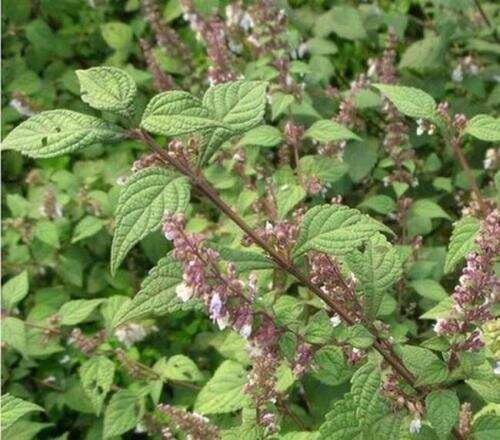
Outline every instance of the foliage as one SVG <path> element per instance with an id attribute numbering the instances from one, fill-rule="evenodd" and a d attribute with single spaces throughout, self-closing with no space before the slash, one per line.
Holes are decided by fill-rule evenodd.
<path id="1" fill-rule="evenodd" d="M 312 440 L 323 439 L 495 439 L 500 437 L 498 258 L 500 250 L 499 173 L 500 112 L 499 53 L 500 6 L 493 1 L 406 0 L 371 2 L 276 0 L 235 2 L 210 0 L 42 1 L 22 0 L 2 3 L 3 44 L 2 109 L 2 434 L 7 439 L 191 438 Z"/>

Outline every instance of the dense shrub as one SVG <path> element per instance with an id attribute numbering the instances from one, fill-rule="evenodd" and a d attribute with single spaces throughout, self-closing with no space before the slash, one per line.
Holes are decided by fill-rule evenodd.
<path id="1" fill-rule="evenodd" d="M 276 0 L 233 2 L 213 0 L 123 1 L 3 1 L 2 147 L 3 151 L 2 435 L 7 439 L 185 438 L 190 439 L 500 439 L 500 346 L 498 257 L 500 252 L 499 167 L 500 118 L 500 5 L 493 1 L 409 0 L 371 2 Z"/>

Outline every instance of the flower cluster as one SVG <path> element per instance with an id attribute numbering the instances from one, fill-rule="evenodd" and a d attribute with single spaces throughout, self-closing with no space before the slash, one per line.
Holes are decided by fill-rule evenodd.
<path id="1" fill-rule="evenodd" d="M 106 339 L 106 331 L 102 330 L 92 336 L 88 336 L 84 335 L 80 328 L 74 328 L 71 333 L 67 341 L 68 345 L 73 345 L 85 355 L 85 356 L 90 357 L 94 352 Z"/>
<path id="2" fill-rule="evenodd" d="M 244 392 L 250 396 L 257 415 L 257 423 L 272 433 L 277 431 L 276 415 L 271 410 L 273 405 L 275 405 L 279 397 L 279 394 L 276 388 L 277 380 L 277 369 L 279 362 L 277 355 L 273 350 L 265 350 L 251 356 L 252 364 L 252 369 L 248 375 L 248 381 L 244 388 Z"/>
<path id="3" fill-rule="evenodd" d="M 144 16 L 149 23 L 153 31 L 158 44 L 165 52 L 170 53 L 184 61 L 186 63 L 190 63 L 189 52 L 186 46 L 175 30 L 169 27 L 162 18 L 156 0 L 142 0 L 142 7 Z"/>
<path id="4" fill-rule="evenodd" d="M 173 78 L 168 74 L 161 69 L 155 57 L 151 46 L 149 42 L 145 39 L 142 38 L 138 41 L 143 54 L 148 69 L 152 75 L 155 88 L 160 92 L 173 89 L 175 88 L 175 84 Z"/>
<path id="5" fill-rule="evenodd" d="M 500 281 L 494 273 L 493 264 L 500 252 L 500 210 L 493 210 L 483 221 L 476 241 L 477 251 L 470 253 L 466 258 L 466 265 L 452 296 L 454 304 L 452 317 L 438 320 L 434 328 L 438 335 L 462 335 L 467 336 L 454 344 L 453 348 L 455 351 L 472 350 L 480 348 L 483 344 L 481 340 L 481 333 L 477 328 L 493 318 L 490 307 L 498 301 L 498 292 L 500 285 Z"/>
<path id="6" fill-rule="evenodd" d="M 256 229 L 255 232 L 261 239 L 274 248 L 277 252 L 286 257 L 288 257 L 296 241 L 299 230 L 299 222 L 284 220 L 274 224 L 269 221 L 262 227 Z M 253 244 L 253 239 L 248 236 L 244 236 L 241 243 L 245 246 L 249 246 Z"/>
<path id="7" fill-rule="evenodd" d="M 172 240 L 174 246 L 173 257 L 182 263 L 184 271 L 183 282 L 176 289 L 177 296 L 184 302 L 194 297 L 201 299 L 206 306 L 210 317 L 221 329 L 230 326 L 242 336 L 261 346 L 266 346 L 273 343 L 276 335 L 276 330 L 272 320 L 265 315 L 260 317 L 260 325 L 257 329 L 253 327 L 257 317 L 253 313 L 252 306 L 257 293 L 255 280 L 252 276 L 246 285 L 237 277 L 235 267 L 232 263 L 228 263 L 224 272 L 220 269 L 219 253 L 214 250 L 203 246 L 204 237 L 200 234 L 189 234 L 184 231 L 185 223 L 185 218 L 183 214 L 165 214 L 163 231 L 167 239 Z"/>
<path id="8" fill-rule="evenodd" d="M 187 437 L 193 440 L 220 439 L 220 433 L 219 429 L 211 424 L 208 418 L 194 412 L 188 412 L 172 406 L 168 404 L 161 404 L 156 408 L 169 417 L 173 425 L 187 435 Z M 165 430 L 165 434 L 171 434 L 170 430 Z M 173 437 L 164 436 L 163 438 L 173 438 Z"/>
<path id="9" fill-rule="evenodd" d="M 151 153 L 142 156 L 134 162 L 132 166 L 131 171 L 135 173 L 139 171 L 150 167 L 161 166 L 164 164 L 164 159 L 156 152 Z"/>
<path id="10" fill-rule="evenodd" d="M 457 65 L 452 72 L 451 76 L 453 81 L 459 83 L 463 81 L 465 75 L 476 76 L 479 72 L 479 67 L 472 56 L 468 55 L 459 59 Z"/>
<path id="11" fill-rule="evenodd" d="M 136 343 L 141 341 L 147 337 L 150 333 L 158 331 L 158 328 L 155 326 L 146 326 L 141 324 L 135 323 L 129 323 L 119 327 L 115 330 L 115 334 L 116 338 L 128 348 L 132 346 Z"/>
<path id="12" fill-rule="evenodd" d="M 233 60 L 233 56 L 228 46 L 226 23 L 216 14 L 212 14 L 209 20 L 205 19 L 200 13 L 196 11 L 191 0 L 181 0 L 180 2 L 184 12 L 184 17 L 189 23 L 191 28 L 196 34 L 198 39 L 204 42 L 207 50 L 207 55 L 211 63 L 208 74 L 208 79 L 211 85 L 235 80 L 237 77 L 232 68 Z"/>
<path id="13" fill-rule="evenodd" d="M 316 285 L 320 287 L 323 292 L 352 312 L 353 316 L 359 319 L 362 313 L 362 309 L 360 301 L 356 294 L 357 279 L 352 272 L 345 279 L 341 270 L 340 263 L 326 254 L 318 252 L 309 252 L 308 256 L 310 267 L 311 281 Z"/>

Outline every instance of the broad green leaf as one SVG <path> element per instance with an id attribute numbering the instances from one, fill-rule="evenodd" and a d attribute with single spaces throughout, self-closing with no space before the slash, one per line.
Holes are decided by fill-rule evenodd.
<path id="1" fill-rule="evenodd" d="M 2 431 L 2 438 L 5 440 L 31 440 L 36 439 L 41 437 L 36 435 L 41 431 L 50 427 L 54 425 L 51 423 L 44 423 L 31 421 L 24 418 L 19 419 L 12 425 L 7 429 Z M 67 437 L 58 437 L 52 440 L 67 440 Z"/>
<path id="2" fill-rule="evenodd" d="M 387 227 L 368 216 L 362 214 L 358 211 L 342 205 L 318 205 L 309 210 L 305 215 L 301 224 L 299 236 L 293 252 L 295 258 L 311 250 L 315 250 L 336 255 L 342 255 L 359 246 L 377 231 L 382 231 L 391 232 Z"/>
<path id="3" fill-rule="evenodd" d="M 35 158 L 49 158 L 59 156 L 101 142 L 107 142 L 119 140 L 125 136 L 124 131 L 117 126 L 110 124 L 92 116 L 82 114 L 68 110 L 53 110 L 39 113 L 20 124 L 9 133 L 2 143 L 2 148 L 15 150 L 25 155 Z"/>
<path id="4" fill-rule="evenodd" d="M 360 140 L 358 136 L 351 131 L 345 127 L 337 123 L 330 120 L 318 120 L 305 132 L 305 136 L 313 139 L 319 142 L 331 142 L 339 140 L 347 140 L 351 139 Z"/>
<path id="5" fill-rule="evenodd" d="M 361 349 L 365 349 L 371 346 L 374 341 L 374 337 L 363 325 L 359 324 L 355 324 L 347 328 L 346 342 L 350 345 L 356 348 Z"/>
<path id="6" fill-rule="evenodd" d="M 431 351 L 421 347 L 406 345 L 402 347 L 401 346 L 402 358 L 405 365 L 417 378 L 417 383 L 422 385 L 426 384 L 428 385 L 443 382 L 448 376 L 446 364 L 442 361 Z"/>
<path id="7" fill-rule="evenodd" d="M 427 418 L 433 428 L 440 438 L 446 438 L 452 428 L 458 421 L 460 405 L 459 399 L 454 391 L 448 390 L 438 390 L 430 393 L 425 398 Z"/>
<path id="8" fill-rule="evenodd" d="M 381 383 L 381 375 L 377 365 L 369 362 L 356 371 L 351 380 L 352 385 L 351 389 L 351 393 L 354 399 L 356 406 L 356 416 L 362 425 L 371 425 L 377 420 L 384 416 L 388 409 L 386 404 L 379 391 Z"/>
<path id="9" fill-rule="evenodd" d="M 311 318 L 305 329 L 304 334 L 304 339 L 308 342 L 315 344 L 325 344 L 331 341 L 333 334 L 334 329 L 326 312 L 327 311 L 321 310 Z"/>
<path id="10" fill-rule="evenodd" d="M 112 321 L 112 327 L 116 327 L 133 320 L 140 320 L 149 317 L 162 315 L 180 310 L 188 310 L 195 307 L 195 303 L 191 301 L 184 303 L 178 298 L 175 292 L 175 287 L 182 283 L 182 276 L 183 272 L 181 264 L 170 256 L 166 256 L 158 261 L 157 266 L 152 269 L 142 283 L 140 291 L 136 294 L 132 300 L 123 304 L 118 310 Z"/>
<path id="11" fill-rule="evenodd" d="M 283 138 L 281 131 L 277 128 L 272 126 L 267 125 L 263 125 L 255 128 L 245 133 L 240 142 L 243 145 L 254 145 L 264 147 L 274 147 L 282 142 Z"/>
<path id="12" fill-rule="evenodd" d="M 55 223 L 51 221 L 47 220 L 43 220 L 38 222 L 34 228 L 33 232 L 33 236 L 49 246 L 55 248 L 60 248 L 59 231 Z"/>
<path id="13" fill-rule="evenodd" d="M 124 23 L 118 22 L 110 22 L 102 25 L 101 30 L 102 36 L 104 40 L 108 45 L 108 46 L 117 51 L 123 52 L 129 50 L 132 42 L 133 36 L 133 31 L 131 27 Z"/>
<path id="14" fill-rule="evenodd" d="M 235 411 L 242 408 L 246 403 L 248 398 L 243 392 L 243 388 L 247 380 L 247 373 L 241 364 L 230 360 L 226 360 L 218 367 L 213 376 L 206 384 L 199 393 L 194 406 L 194 410 L 201 414 L 221 414 Z"/>
<path id="15" fill-rule="evenodd" d="M 436 319 L 442 317 L 448 316 L 452 310 L 453 306 L 453 300 L 449 297 L 441 301 L 437 305 L 420 316 L 420 319 Z"/>
<path id="16" fill-rule="evenodd" d="M 411 87 L 396 86 L 381 84 L 374 84 L 374 86 L 384 94 L 396 107 L 402 114 L 415 118 L 422 118 L 433 119 L 435 116 L 436 104 L 433 98 L 422 90 Z"/>
<path id="17" fill-rule="evenodd" d="M 104 300 L 102 297 L 101 299 L 97 299 L 87 300 L 83 299 L 70 301 L 61 306 L 58 312 L 58 316 L 60 317 L 60 321 L 61 325 L 65 325 L 72 326 L 80 323 L 86 320 L 92 313 Z"/>
<path id="18" fill-rule="evenodd" d="M 131 76 L 123 70 L 113 67 L 98 67 L 85 70 L 75 70 L 80 84 L 81 99 L 92 107 L 99 110 L 110 111 L 116 111 L 126 115 L 132 113 L 134 100 L 137 92 L 137 87 Z"/>
<path id="19" fill-rule="evenodd" d="M 331 10 L 319 17 L 314 27 L 315 36 L 322 37 L 326 36 L 332 32 L 335 32 L 339 37 L 351 40 L 363 39 L 367 36 L 362 17 L 358 10 L 350 6 L 339 6 L 331 9 Z"/>
<path id="20" fill-rule="evenodd" d="M 435 202 L 429 199 L 420 199 L 413 203 L 410 209 L 410 213 L 420 217 L 431 219 L 439 218 L 450 219 L 450 216 Z"/>
<path id="21" fill-rule="evenodd" d="M 313 360 L 313 375 L 320 381 L 328 385 L 334 386 L 346 382 L 351 376 L 352 372 L 346 361 L 342 350 L 338 346 L 327 345 L 318 350 L 314 355 Z"/>
<path id="22" fill-rule="evenodd" d="M 472 379 L 466 380 L 466 383 L 480 395 L 486 402 L 500 404 L 500 379 L 495 377 L 490 380 L 478 379 Z"/>
<path id="23" fill-rule="evenodd" d="M 128 252 L 135 244 L 160 227 L 165 212 L 172 213 L 185 210 L 189 201 L 190 189 L 186 178 L 162 168 L 147 168 L 134 174 L 128 181 L 126 186 L 121 192 L 116 213 L 116 227 L 112 244 L 111 259 L 111 272 L 114 274 Z"/>
<path id="24" fill-rule="evenodd" d="M 359 182 L 366 177 L 375 165 L 377 161 L 379 148 L 378 143 L 372 140 L 366 141 L 356 141 L 348 143 L 344 152 L 344 161 L 348 166 L 348 173 L 351 179 L 355 182 Z"/>
<path id="25" fill-rule="evenodd" d="M 213 86 L 208 89 L 203 98 L 203 105 L 209 110 L 211 115 L 224 126 L 228 128 L 235 133 L 241 133 L 247 131 L 260 123 L 263 117 L 265 108 L 267 83 L 260 81 L 234 81 Z"/>
<path id="26" fill-rule="evenodd" d="M 300 185 L 290 184 L 286 184 L 278 187 L 274 194 L 276 203 L 278 218 L 282 219 L 298 204 L 303 200 L 304 200 L 307 194 L 304 189 Z"/>
<path id="27" fill-rule="evenodd" d="M 346 175 L 350 167 L 344 162 L 334 158 L 321 155 L 308 155 L 306 156 L 302 156 L 299 161 L 299 168 L 302 175 L 308 178 L 316 178 L 325 183 L 332 183 L 336 182 Z"/>
<path id="28" fill-rule="evenodd" d="M 115 364 L 110 360 L 103 356 L 96 356 L 91 358 L 81 365 L 79 370 L 79 374 L 83 389 L 86 395 L 90 400 L 95 411 L 96 415 L 100 415 L 105 398 L 110 389 L 113 382 L 115 368 Z"/>
<path id="29" fill-rule="evenodd" d="M 113 395 L 104 413 L 104 422 L 103 435 L 104 439 L 121 435 L 135 427 L 138 421 L 137 407 L 138 399 L 137 395 L 132 391 L 125 389 L 121 389 Z"/>
<path id="30" fill-rule="evenodd" d="M 154 368 L 164 379 L 185 382 L 199 382 L 205 380 L 203 375 L 193 360 L 186 356 L 182 355 L 174 355 L 165 362 L 157 363 Z"/>
<path id="31" fill-rule="evenodd" d="M 203 145 L 198 160 L 200 165 L 206 163 L 219 147 L 232 136 L 246 132 L 260 123 L 263 117 L 265 108 L 267 83 L 260 81 L 235 81 L 216 85 L 208 89 L 203 98 L 203 106 L 209 110 L 211 117 L 218 121 L 219 128 L 214 128 L 207 130 L 203 133 Z"/>
<path id="32" fill-rule="evenodd" d="M 13 396 L 9 394 L 3 394 L 0 401 L 1 407 L 1 427 L 2 431 L 8 428 L 15 423 L 18 419 L 31 412 L 40 411 L 45 411 L 41 407 L 33 403 Z"/>
<path id="33" fill-rule="evenodd" d="M 474 421 L 472 428 L 472 440 L 495 440 L 499 438 L 500 434 L 500 418 L 498 415 L 490 414 L 485 414 Z"/>
<path id="34" fill-rule="evenodd" d="M 20 353 L 25 357 L 27 353 L 27 338 L 25 324 L 23 321 L 18 318 L 10 316 L 7 316 L 1 320 L 1 341 Z"/>
<path id="35" fill-rule="evenodd" d="M 168 136 L 177 136 L 195 132 L 204 129 L 221 126 L 220 121 L 215 120 L 214 116 L 207 107 L 203 105 L 201 101 L 187 92 L 181 91 L 168 91 L 157 95 L 150 100 L 143 114 L 141 122 L 141 127 L 153 133 Z"/>
<path id="36" fill-rule="evenodd" d="M 376 316 L 383 297 L 386 292 L 402 275 L 402 261 L 396 248 L 392 246 L 382 234 L 373 231 L 370 236 L 366 241 L 365 249 L 363 253 L 357 252 L 350 253 L 345 256 L 345 260 L 350 268 L 355 274 L 360 281 L 362 289 L 364 293 L 364 304 L 366 315 L 372 319 Z"/>
<path id="37" fill-rule="evenodd" d="M 367 208 L 372 210 L 380 214 L 388 214 L 396 210 L 396 204 L 394 200 L 390 197 L 385 195 L 375 195 L 371 196 L 358 205 L 358 208 Z"/>
<path id="38" fill-rule="evenodd" d="M 489 115 L 485 115 L 481 114 L 474 117 L 469 121 L 466 127 L 464 132 L 473 136 L 481 140 L 491 142 L 496 142 L 500 141 L 500 118 L 495 118 Z"/>
<path id="39" fill-rule="evenodd" d="M 425 440 L 434 440 L 436 439 L 421 436 L 419 432 L 418 438 L 411 435 L 409 431 L 408 423 L 405 423 L 405 413 L 400 411 L 394 414 L 391 412 L 375 423 L 371 431 L 372 438 L 376 439 L 393 440 L 408 440 L 415 438 Z"/>
<path id="40" fill-rule="evenodd" d="M 238 273 L 246 272 L 256 270 L 270 269 L 275 267 L 275 265 L 271 260 L 261 253 L 258 253 L 254 251 L 245 251 L 222 246 L 212 242 L 207 246 L 217 251 L 222 259 L 234 263 L 237 274 Z"/>
<path id="41" fill-rule="evenodd" d="M 12 310 L 15 305 L 25 298 L 28 293 L 29 289 L 29 285 L 28 274 L 26 270 L 18 275 L 8 280 L 2 287 L 2 294 L 1 298 L 2 302 L 2 306 L 8 311 Z"/>
<path id="42" fill-rule="evenodd" d="M 105 224 L 105 220 L 89 215 L 80 220 L 76 226 L 73 232 L 73 237 L 71 241 L 73 244 L 79 241 L 93 236 L 98 233 L 102 229 Z"/>
<path id="43" fill-rule="evenodd" d="M 420 296 L 436 301 L 440 301 L 449 297 L 446 291 L 437 281 L 430 279 L 419 279 L 417 280 L 413 280 L 407 284 L 414 289 Z"/>
<path id="44" fill-rule="evenodd" d="M 453 231 L 450 240 L 448 251 L 445 262 L 444 269 L 445 273 L 451 272 L 456 266 L 459 261 L 475 249 L 475 239 L 479 230 L 480 225 L 478 220 L 475 218 L 470 216 L 466 216 L 453 224 Z"/>
<path id="45" fill-rule="evenodd" d="M 352 395 L 346 394 L 343 399 L 334 401 L 331 411 L 325 415 L 325 422 L 319 427 L 320 435 L 319 440 L 351 440 L 360 439 L 362 428 L 356 415 L 357 405 Z"/>
<path id="46" fill-rule="evenodd" d="M 445 51 L 444 39 L 442 37 L 431 35 L 415 42 L 408 47 L 403 54 L 399 66 L 401 68 L 408 68 L 421 73 L 432 70 L 436 70 L 443 67 Z"/>

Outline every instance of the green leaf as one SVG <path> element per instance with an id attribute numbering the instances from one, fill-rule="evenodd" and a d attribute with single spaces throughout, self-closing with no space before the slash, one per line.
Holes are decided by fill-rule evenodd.
<path id="1" fill-rule="evenodd" d="M 496 142 L 500 141 L 500 118 L 495 118 L 489 115 L 485 115 L 481 114 L 474 117 L 469 121 L 464 131 L 464 132 L 473 136 L 481 140 L 491 142 Z"/>
<path id="2" fill-rule="evenodd" d="M 59 232 L 57 227 L 54 222 L 47 220 L 42 220 L 37 223 L 34 229 L 33 234 L 39 240 L 53 248 L 60 248 L 59 236 Z"/>
<path id="3" fill-rule="evenodd" d="M 1 320 L 1 338 L 2 342 L 7 344 L 10 347 L 16 350 L 24 356 L 26 356 L 27 352 L 27 340 L 25 324 L 23 321 L 15 317 L 7 316 Z"/>
<path id="4" fill-rule="evenodd" d="M 199 382 L 204 380 L 204 376 L 193 361 L 189 357 L 182 355 L 174 355 L 165 362 L 159 365 L 157 363 L 154 368 L 164 379 L 185 382 Z"/>
<path id="5" fill-rule="evenodd" d="M 318 178 L 321 182 L 332 183 L 339 181 L 348 172 L 349 166 L 345 163 L 332 157 L 326 157 L 323 155 L 308 155 L 306 156 L 302 156 L 299 161 L 299 168 L 302 175 L 308 178 Z"/>
<path id="6" fill-rule="evenodd" d="M 210 110 L 211 116 L 219 122 L 219 128 L 207 130 L 204 134 L 204 143 L 199 158 L 199 165 L 206 163 L 219 147 L 226 141 L 233 136 L 247 131 L 259 124 L 263 118 L 266 100 L 266 91 L 267 83 L 260 81 L 235 81 L 216 85 L 209 88 L 205 94 L 203 100 L 203 106 Z"/>
<path id="7" fill-rule="evenodd" d="M 293 252 L 294 257 L 296 258 L 310 250 L 315 250 L 336 255 L 342 255 L 356 248 L 369 238 L 371 235 L 380 230 L 390 232 L 388 228 L 382 224 L 356 210 L 340 205 L 318 205 L 309 210 L 303 218 L 298 239 Z"/>
<path id="8" fill-rule="evenodd" d="M 358 136 L 351 131 L 345 127 L 337 123 L 330 120 L 318 120 L 305 132 L 305 136 L 313 139 L 319 142 L 331 142 L 339 140 L 347 140 L 351 139 L 360 140 Z"/>
<path id="9" fill-rule="evenodd" d="M 133 105 L 137 91 L 137 87 L 131 76 L 123 70 L 113 67 L 98 67 L 85 70 L 75 70 L 80 84 L 81 99 L 95 109 L 107 111 L 116 111 L 126 115 L 132 113 Z"/>
<path id="10" fill-rule="evenodd" d="M 104 300 L 102 297 L 101 299 L 85 300 L 83 299 L 70 301 L 62 305 L 58 312 L 60 319 L 61 325 L 65 325 L 72 326 L 82 322 L 86 320 L 92 313 Z"/>
<path id="11" fill-rule="evenodd" d="M 28 293 L 29 289 L 29 283 L 28 274 L 26 270 L 18 275 L 8 280 L 2 287 L 2 294 L 1 298 L 3 307 L 8 311 L 11 311 L 15 305 L 25 298 Z"/>
<path id="12" fill-rule="evenodd" d="M 448 251 L 445 262 L 444 269 L 445 273 L 451 272 L 455 267 L 464 257 L 475 249 L 475 239 L 479 230 L 480 225 L 478 220 L 475 218 L 470 216 L 466 216 L 453 224 L 453 231 L 450 240 Z"/>
<path id="13" fill-rule="evenodd" d="M 314 29 L 316 36 L 321 37 L 326 36 L 332 32 L 335 32 L 339 37 L 351 40 L 364 39 L 367 35 L 363 23 L 362 17 L 358 10 L 349 6 L 339 6 L 331 9 L 331 10 L 319 17 Z"/>
<path id="14" fill-rule="evenodd" d="M 364 306 L 367 317 L 373 318 L 376 316 L 384 295 L 389 288 L 402 276 L 402 263 L 397 249 L 392 246 L 382 234 L 373 231 L 370 236 L 366 241 L 365 249 L 363 253 L 352 252 L 344 257 L 350 268 L 355 274 L 360 281 L 364 294 Z"/>
<path id="15" fill-rule="evenodd" d="M 105 221 L 96 217 L 92 216 L 87 216 L 80 220 L 73 231 L 73 236 L 71 242 L 75 243 L 79 241 L 93 236 L 99 232 L 103 228 Z"/>
<path id="16" fill-rule="evenodd" d="M 275 265 L 271 260 L 261 253 L 258 253 L 254 251 L 244 251 L 222 246 L 211 241 L 208 246 L 209 247 L 215 250 L 219 253 L 221 258 L 225 261 L 229 261 L 235 264 L 236 272 L 237 274 L 254 270 L 270 269 L 275 267 Z"/>
<path id="17" fill-rule="evenodd" d="M 308 342 L 315 344 L 324 344 L 329 343 L 332 337 L 334 329 L 327 314 L 324 310 L 320 310 L 311 318 L 305 329 L 304 334 L 304 339 Z"/>
<path id="18" fill-rule="evenodd" d="M 319 427 L 320 435 L 319 440 L 352 440 L 359 439 L 361 434 L 361 428 L 360 423 L 356 415 L 357 405 L 352 395 L 348 394 L 342 399 L 333 402 L 331 411 L 325 415 L 325 422 Z"/>
<path id="19" fill-rule="evenodd" d="M 153 133 L 168 136 L 177 136 L 195 132 L 204 129 L 221 126 L 220 121 L 215 120 L 214 116 L 210 113 L 210 109 L 203 105 L 201 101 L 187 92 L 181 91 L 168 91 L 157 95 L 150 100 L 143 114 L 141 122 L 141 127 Z"/>
<path id="20" fill-rule="evenodd" d="M 140 291 L 136 294 L 132 300 L 123 304 L 113 318 L 112 323 L 112 327 L 116 327 L 133 320 L 140 320 L 145 318 L 169 313 L 180 310 L 188 310 L 194 308 L 195 304 L 192 300 L 184 303 L 176 296 L 175 287 L 182 283 L 182 276 L 183 272 L 181 264 L 170 256 L 159 259 L 156 267 L 151 270 L 146 278 L 142 282 Z"/>
<path id="21" fill-rule="evenodd" d="M 426 384 L 427 385 L 439 383 L 445 381 L 448 374 L 446 364 L 442 361 L 431 351 L 421 347 L 405 345 L 406 346 L 401 347 L 403 361 L 405 365 L 417 378 L 417 384 L 422 385 Z"/>
<path id="22" fill-rule="evenodd" d="M 235 133 L 242 133 L 249 130 L 259 124 L 263 118 L 266 100 L 266 91 L 267 83 L 260 81 L 234 81 L 213 86 L 208 89 L 203 98 L 203 105 L 210 110 L 210 112 L 223 126 L 228 128 Z"/>
<path id="23" fill-rule="evenodd" d="M 436 70 L 443 67 L 445 48 L 443 37 L 431 35 L 415 42 L 409 46 L 403 54 L 399 66 L 401 68 L 408 68 L 421 73 L 432 70 Z"/>
<path id="24" fill-rule="evenodd" d="M 100 415 L 105 398 L 110 389 L 113 382 L 115 367 L 114 363 L 110 360 L 103 356 L 95 356 L 83 363 L 79 370 L 79 374 L 83 389 L 90 400 L 95 411 L 96 415 Z"/>
<path id="25" fill-rule="evenodd" d="M 113 239 L 111 255 L 111 272 L 114 274 L 128 252 L 135 244 L 160 227 L 165 212 L 173 213 L 185 210 L 189 202 L 190 190 L 188 182 L 186 178 L 163 168 L 147 168 L 134 174 L 128 181 L 126 186 L 121 192 L 116 213 L 116 227 Z"/>
<path id="26" fill-rule="evenodd" d="M 348 172 L 351 179 L 355 182 L 359 182 L 367 176 L 377 162 L 378 154 L 378 143 L 371 140 L 369 141 L 357 141 L 348 143 L 344 153 L 344 161 L 349 167 Z"/>
<path id="27" fill-rule="evenodd" d="M 410 209 L 411 214 L 421 217 L 431 219 L 439 218 L 450 219 L 450 216 L 435 202 L 431 200 L 427 199 L 420 199 L 413 203 Z"/>
<path id="28" fill-rule="evenodd" d="M 278 187 L 274 194 L 276 203 L 278 218 L 282 219 L 299 203 L 304 200 L 307 194 L 303 188 L 299 185 L 289 184 L 285 184 Z"/>
<path id="29" fill-rule="evenodd" d="M 110 22 L 101 26 L 101 30 L 102 36 L 108 46 L 117 51 L 123 52 L 124 51 L 128 51 L 131 45 L 133 37 L 133 31 L 131 27 L 123 23 L 119 22 Z"/>
<path id="30" fill-rule="evenodd" d="M 465 382 L 481 396 L 486 402 L 500 404 L 500 380 L 496 377 L 491 380 L 475 379 L 466 380 Z"/>
<path id="31" fill-rule="evenodd" d="M 472 428 L 472 440 L 495 440 L 499 438 L 500 434 L 500 418 L 498 415 L 490 414 L 485 414 L 474 421 Z"/>
<path id="32" fill-rule="evenodd" d="M 9 133 L 2 143 L 2 148 L 18 151 L 25 155 L 35 158 L 47 158 L 59 156 L 101 142 L 117 141 L 125 136 L 122 129 L 92 116 L 82 114 L 67 110 L 53 110 L 39 113 L 20 124 Z"/>
<path id="33" fill-rule="evenodd" d="M 15 423 L 18 419 L 31 412 L 38 411 L 45 411 L 41 407 L 33 403 L 13 396 L 9 394 L 3 394 L 0 401 L 1 403 L 1 427 L 2 431 L 8 428 Z"/>
<path id="34" fill-rule="evenodd" d="M 327 345 L 318 350 L 314 355 L 313 360 L 313 375 L 320 381 L 325 384 L 334 386 L 346 382 L 350 377 L 352 373 L 346 361 L 342 349 L 336 346 Z"/>
<path id="35" fill-rule="evenodd" d="M 247 373 L 241 364 L 230 360 L 226 360 L 218 367 L 213 376 L 206 384 L 199 393 L 194 406 L 194 410 L 201 414 L 221 414 L 235 411 L 242 408 L 246 403 L 248 398 L 243 392 L 243 388 L 247 380 Z"/>
<path id="36" fill-rule="evenodd" d="M 394 200 L 390 197 L 385 195 L 375 195 L 365 199 L 360 205 L 359 203 L 358 208 L 367 208 L 372 210 L 380 214 L 388 214 L 396 210 L 396 204 Z"/>
<path id="37" fill-rule="evenodd" d="M 379 391 L 381 382 L 381 375 L 378 367 L 373 363 L 369 362 L 356 371 L 351 380 L 352 386 L 351 391 L 356 407 L 356 416 L 360 423 L 367 426 L 372 424 L 377 420 L 383 417 L 387 410 L 387 406 Z"/>
<path id="38" fill-rule="evenodd" d="M 373 336 L 362 324 L 356 324 L 348 327 L 347 331 L 346 342 L 350 345 L 356 348 L 361 349 L 365 349 L 369 347 L 373 344 L 374 340 Z"/>
<path id="39" fill-rule="evenodd" d="M 138 398 L 135 393 L 126 389 L 122 389 L 113 395 L 104 413 L 104 422 L 103 435 L 104 439 L 120 435 L 134 428 L 139 420 L 138 417 L 136 407 L 138 402 Z"/>
<path id="40" fill-rule="evenodd" d="M 448 390 L 439 390 L 431 392 L 425 399 L 427 418 L 433 428 L 440 438 L 447 438 L 447 436 L 458 421 L 460 405 L 459 399 L 454 391 Z"/>
<path id="41" fill-rule="evenodd" d="M 374 86 L 384 94 L 396 107 L 402 114 L 415 118 L 422 118 L 433 119 L 435 116 L 436 104 L 433 98 L 422 90 L 410 87 L 397 86 L 381 84 L 374 84 Z"/>
<path id="42" fill-rule="evenodd" d="M 407 284 L 411 287 L 421 296 L 435 301 L 440 301 L 449 297 L 446 291 L 437 281 L 430 279 L 417 279 L 419 280 L 414 280 Z"/>
<path id="43" fill-rule="evenodd" d="M 245 133 L 240 142 L 243 145 L 254 145 L 264 147 L 274 147 L 282 142 L 283 138 L 281 131 L 275 127 L 267 125 L 263 125 L 255 128 Z"/>

